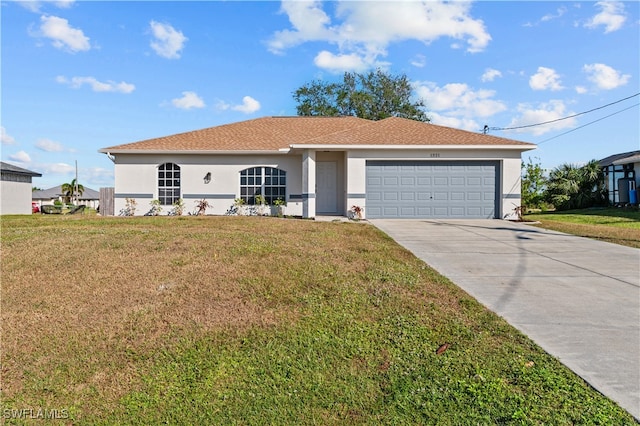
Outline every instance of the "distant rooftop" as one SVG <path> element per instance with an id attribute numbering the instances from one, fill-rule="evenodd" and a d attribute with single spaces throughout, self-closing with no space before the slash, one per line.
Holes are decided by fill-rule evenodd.
<path id="1" fill-rule="evenodd" d="M 63 195 L 63 192 L 61 188 L 61 185 L 47 189 L 43 190 L 32 191 L 32 200 L 47 200 L 56 199 Z M 80 200 L 99 200 L 99 192 L 85 186 L 82 194 L 77 198 Z"/>
<path id="2" fill-rule="evenodd" d="M 612 165 L 627 164 L 636 162 L 640 162 L 640 150 L 635 150 L 637 151 L 633 151 L 617 154 L 612 155 L 598 161 L 599 167 L 606 167 Z"/>
<path id="3" fill-rule="evenodd" d="M 2 162 L 0 162 L 0 170 L 3 172 L 7 172 L 35 177 L 40 177 L 43 175 L 42 174 L 25 169 L 8 163 Z"/>

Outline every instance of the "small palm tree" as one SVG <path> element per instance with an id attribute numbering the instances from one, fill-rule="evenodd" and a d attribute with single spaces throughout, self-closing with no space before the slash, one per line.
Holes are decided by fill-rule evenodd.
<path id="1" fill-rule="evenodd" d="M 548 179 L 546 192 L 547 200 L 551 203 L 559 210 L 564 210 L 589 207 L 602 204 L 604 200 L 603 195 L 603 179 L 597 160 L 593 160 L 581 167 L 571 164 L 564 164 L 558 167 L 551 172 Z"/>
<path id="2" fill-rule="evenodd" d="M 70 183 L 66 183 L 62 184 L 61 189 L 66 203 L 69 203 L 73 199 L 75 195 L 81 196 L 84 191 L 84 187 L 80 184 L 77 183 L 75 177 Z"/>

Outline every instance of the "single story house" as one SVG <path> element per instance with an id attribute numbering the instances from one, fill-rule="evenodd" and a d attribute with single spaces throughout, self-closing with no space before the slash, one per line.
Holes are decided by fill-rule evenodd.
<path id="1" fill-rule="evenodd" d="M 609 201 L 612 205 L 625 204 L 629 203 L 633 197 L 629 192 L 640 188 L 640 150 L 616 154 L 601 159 L 598 163 L 603 172 L 605 187 Z M 638 203 L 637 196 L 634 204 Z"/>
<path id="2" fill-rule="evenodd" d="M 42 174 L 35 172 L 0 161 L 0 214 L 32 214 L 31 193 L 32 195 L 32 177 L 42 177 Z"/>
<path id="3" fill-rule="evenodd" d="M 58 186 L 43 190 L 33 191 L 32 196 L 32 200 L 40 206 L 45 205 L 53 205 L 57 201 L 63 201 L 64 194 L 62 190 L 62 185 L 58 185 Z M 77 205 L 86 205 L 86 206 L 94 209 L 98 207 L 99 199 L 99 192 L 83 185 L 84 191 L 78 196 Z"/>
<path id="4" fill-rule="evenodd" d="M 158 200 L 162 206 L 169 206 L 180 198 L 189 212 L 198 200 L 208 200 L 207 214 L 226 214 L 239 198 L 254 205 L 256 195 L 262 195 L 270 205 L 279 198 L 287 203 L 285 214 L 313 218 L 317 215 L 347 215 L 354 205 L 359 207 L 365 218 L 502 218 L 513 213 L 515 207 L 520 205 L 521 152 L 536 148 L 533 144 L 395 117 L 374 121 L 353 117 L 265 117 L 100 149 L 114 162 L 115 188 L 114 198 L 115 212 L 124 211 L 127 199 L 137 201 L 136 215 L 146 213 L 152 200 Z"/>

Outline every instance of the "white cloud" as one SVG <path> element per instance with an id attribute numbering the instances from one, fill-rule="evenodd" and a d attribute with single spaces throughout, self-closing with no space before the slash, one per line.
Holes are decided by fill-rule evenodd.
<path id="1" fill-rule="evenodd" d="M 176 98 L 171 101 L 172 105 L 179 109 L 183 109 L 187 110 L 195 108 L 204 108 L 205 106 L 203 99 L 198 96 L 195 92 L 190 91 L 182 92 L 182 98 Z"/>
<path id="2" fill-rule="evenodd" d="M 258 111 L 261 107 L 260 103 L 256 100 L 249 96 L 244 96 L 242 104 L 231 107 L 232 110 L 239 111 L 248 114 Z"/>
<path id="3" fill-rule="evenodd" d="M 575 89 L 576 93 L 580 94 L 584 94 L 588 92 L 588 89 L 583 86 L 576 86 Z"/>
<path id="4" fill-rule="evenodd" d="M 440 87 L 431 82 L 418 82 L 413 84 L 417 96 L 424 101 L 434 124 L 445 125 L 475 131 L 479 130 L 477 120 L 490 117 L 507 109 L 506 105 L 501 101 L 493 99 L 496 91 L 488 90 L 475 90 L 462 83 L 451 83 Z"/>
<path id="5" fill-rule="evenodd" d="M 436 113 L 430 111 L 429 116 L 433 124 L 476 132 L 483 127 L 477 121 L 472 119 L 449 116 Z"/>
<path id="6" fill-rule="evenodd" d="M 307 41 L 328 40 L 333 40 L 336 36 L 334 29 L 325 27 L 330 23 L 330 18 L 322 9 L 322 3 L 318 1 L 282 1 L 281 6 L 281 12 L 287 15 L 294 30 L 284 30 L 275 32 L 271 40 L 268 41 L 269 50 L 274 53 L 282 53 L 283 50 L 298 45 Z"/>
<path id="7" fill-rule="evenodd" d="M 605 34 L 619 30 L 623 25 L 626 20 L 625 6 L 623 2 L 615 1 L 599 1 L 595 6 L 600 8 L 601 12 L 592 17 L 589 21 L 584 24 L 584 26 L 591 29 L 595 29 L 600 26 L 605 26 Z"/>
<path id="8" fill-rule="evenodd" d="M 489 82 L 493 81 L 498 77 L 502 77 L 502 73 L 498 70 L 493 69 L 491 68 L 487 68 L 481 77 L 481 81 L 484 82 Z"/>
<path id="9" fill-rule="evenodd" d="M 13 161 L 21 163 L 30 163 L 31 159 L 28 153 L 26 152 L 21 150 L 14 154 L 9 155 L 8 158 Z"/>
<path id="10" fill-rule="evenodd" d="M 535 107 L 528 104 L 519 104 L 517 108 L 519 115 L 513 119 L 507 127 L 513 127 L 526 126 L 556 120 L 568 116 L 574 115 L 574 112 L 567 111 L 564 103 L 559 100 L 552 100 L 546 103 L 542 103 Z M 529 127 L 513 130 L 513 132 L 520 133 L 531 133 L 536 136 L 538 136 L 548 132 L 571 128 L 576 126 L 576 118 L 572 118 L 538 126 Z"/>
<path id="11" fill-rule="evenodd" d="M 77 89 L 85 85 L 89 85 L 94 92 L 112 92 L 128 94 L 133 92 L 135 89 L 135 85 L 124 82 L 117 83 L 112 81 L 102 82 L 93 77 L 72 77 L 70 80 L 63 76 L 56 77 L 56 81 L 61 84 L 65 84 L 72 88 Z"/>
<path id="12" fill-rule="evenodd" d="M 0 127 L 0 138 L 2 145 L 12 145 L 16 143 L 15 138 L 11 136 L 6 132 L 5 127 L 1 126 L 3 127 Z"/>
<path id="13" fill-rule="evenodd" d="M 330 69 L 342 62 L 348 66 L 364 64 L 375 67 L 379 57 L 387 56 L 387 48 L 390 44 L 408 40 L 417 40 L 427 44 L 446 36 L 454 40 L 454 49 L 466 44 L 468 52 L 481 52 L 491 40 L 482 20 L 472 18 L 470 14 L 471 5 L 467 2 L 447 2 L 437 1 L 415 2 L 362 2 L 348 1 L 329 4 L 335 7 L 335 23 L 323 9 L 322 3 L 317 1 L 282 1 L 281 11 L 288 15 L 292 28 L 275 32 L 267 42 L 268 48 L 273 53 L 281 54 L 287 49 L 307 42 L 320 41 L 334 44 L 337 48 L 337 53 L 321 52 L 316 58 L 316 64 L 330 63 Z M 353 56 L 361 57 L 358 62 Z"/>
<path id="14" fill-rule="evenodd" d="M 543 67 L 538 67 L 537 73 L 531 76 L 529 82 L 530 87 L 534 90 L 549 90 L 556 91 L 564 89 L 560 81 L 560 77 L 554 69 Z"/>
<path id="15" fill-rule="evenodd" d="M 426 58 L 425 56 L 421 54 L 417 54 L 410 62 L 413 66 L 420 68 L 424 67 L 426 64 Z"/>
<path id="16" fill-rule="evenodd" d="M 545 22 L 562 17 L 567 11 L 566 7 L 561 7 L 556 10 L 556 14 L 548 14 L 542 17 L 540 21 Z"/>
<path id="17" fill-rule="evenodd" d="M 38 169 L 43 175 L 58 174 L 69 174 L 75 171 L 75 167 L 71 165 L 64 163 L 44 163 L 42 164 L 38 164 Z"/>
<path id="18" fill-rule="evenodd" d="M 83 179 L 87 182 L 92 185 L 103 186 L 112 186 L 114 177 L 113 170 L 108 170 L 103 168 L 97 167 L 81 169 L 81 175 Z"/>
<path id="19" fill-rule="evenodd" d="M 153 21 L 149 22 L 154 39 L 150 44 L 153 50 L 160 56 L 169 59 L 175 59 L 180 58 L 180 53 L 184 46 L 184 45 L 188 38 L 184 36 L 182 32 L 174 29 L 170 24 L 165 24 Z"/>
<path id="20" fill-rule="evenodd" d="M 39 149 L 46 152 L 60 152 L 64 151 L 64 147 L 60 143 L 53 141 L 49 139 L 41 139 L 36 142 L 35 146 Z"/>
<path id="21" fill-rule="evenodd" d="M 215 104 L 214 108 L 219 111 L 223 111 L 228 110 L 231 106 L 227 103 L 222 100 L 217 100 Z"/>
<path id="22" fill-rule="evenodd" d="M 372 65 L 364 61 L 365 59 L 356 54 L 341 54 L 335 55 L 327 51 L 322 51 L 314 58 L 314 64 L 320 68 L 326 69 L 331 72 L 338 73 L 344 71 L 362 72 Z"/>
<path id="23" fill-rule="evenodd" d="M 39 1 L 29 0 L 27 1 L 19 1 L 18 4 L 31 11 L 37 13 L 39 13 L 42 7 L 42 6 L 50 4 L 62 9 L 70 8 L 74 4 L 75 0 L 43 0 Z"/>
<path id="24" fill-rule="evenodd" d="M 39 34 L 52 40 L 52 45 L 56 48 L 69 51 L 73 53 L 90 50 L 89 37 L 85 36 L 82 30 L 74 28 L 70 26 L 68 20 L 54 16 L 41 16 L 40 34 Z"/>
<path id="25" fill-rule="evenodd" d="M 583 70 L 588 76 L 588 80 L 594 83 L 599 89 L 608 90 L 614 89 L 621 86 L 626 85 L 630 78 L 630 75 L 626 74 L 622 75 L 616 70 L 609 66 L 599 63 L 595 63 L 593 64 L 587 64 L 583 66 Z"/>

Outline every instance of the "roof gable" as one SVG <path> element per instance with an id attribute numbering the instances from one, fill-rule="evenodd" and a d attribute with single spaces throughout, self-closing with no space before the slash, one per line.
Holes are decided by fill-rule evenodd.
<path id="1" fill-rule="evenodd" d="M 527 149 L 535 148 L 533 144 L 421 122 L 404 118 L 392 117 L 378 121 L 374 121 L 353 117 L 266 117 L 126 144 L 103 148 L 98 152 L 109 153 L 180 152 L 218 152 L 233 151 L 246 152 L 287 150 L 293 146 L 297 147 L 325 145 L 330 146 L 399 146 L 460 145 L 512 146 Z"/>

